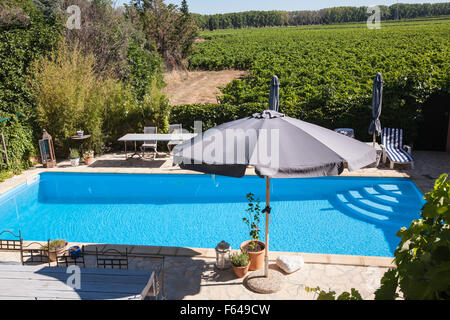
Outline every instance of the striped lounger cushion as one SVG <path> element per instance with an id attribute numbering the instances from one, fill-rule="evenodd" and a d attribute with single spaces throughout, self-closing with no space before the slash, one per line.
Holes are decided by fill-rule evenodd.
<path id="1" fill-rule="evenodd" d="M 401 129 L 388 128 L 384 128 L 382 134 L 383 145 L 386 147 L 386 151 L 389 158 L 393 161 L 399 163 L 406 163 L 414 161 L 410 154 L 403 150 L 403 130 Z"/>

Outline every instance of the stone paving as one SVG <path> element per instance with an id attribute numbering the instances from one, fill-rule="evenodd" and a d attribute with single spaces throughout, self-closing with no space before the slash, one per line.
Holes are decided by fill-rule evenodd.
<path id="1" fill-rule="evenodd" d="M 319 287 L 324 290 L 333 290 L 339 294 L 344 291 L 349 291 L 353 288 L 357 289 L 364 299 L 373 299 L 375 290 L 379 287 L 381 277 L 388 268 L 378 267 L 367 267 L 346 265 L 307 263 L 298 271 L 292 274 L 288 275 L 279 270 L 273 262 L 270 267 L 282 274 L 282 290 L 273 294 L 260 294 L 250 291 L 243 280 L 236 277 L 232 269 L 218 271 L 215 267 L 215 259 L 209 258 L 181 257 L 165 257 L 165 273 L 164 282 L 166 299 L 171 300 L 185 299 L 190 300 L 249 300 L 260 299 L 283 300 L 311 300 L 316 298 L 316 294 L 306 292 L 305 285 L 312 288 Z M 132 257 L 129 261 L 129 269 L 140 270 L 154 270 L 160 266 L 160 260 L 142 257 Z M 20 263 L 20 256 L 18 252 L 12 253 L 0 252 L 0 263 Z M 86 261 L 86 267 L 90 268 L 95 267 L 95 256 L 87 256 Z"/>
<path id="2" fill-rule="evenodd" d="M 232 270 L 218 271 L 214 268 L 214 251 L 210 249 L 199 249 L 193 254 L 185 253 L 193 250 L 185 248 L 148 247 L 150 251 L 166 255 L 166 271 L 165 282 L 167 299 L 310 299 L 315 299 L 315 294 L 304 291 L 305 286 L 334 290 L 338 293 L 355 288 L 359 291 L 364 299 L 373 299 L 373 293 L 379 285 L 381 277 L 391 264 L 391 258 L 385 258 L 327 255 L 299 254 L 305 257 L 305 265 L 301 270 L 289 275 L 283 275 L 284 282 L 282 290 L 275 294 L 264 295 L 251 292 L 246 286 L 244 281 L 235 277 Z M 57 168 L 47 169 L 37 166 L 0 184 L 0 194 L 10 189 L 42 172 L 50 171 L 73 172 L 151 173 L 172 173 L 176 174 L 193 173 L 172 166 L 170 158 L 163 155 L 154 160 L 146 159 L 138 159 L 124 160 L 124 153 L 115 153 L 97 157 L 95 162 L 89 166 L 71 167 L 68 161 L 58 162 Z M 395 166 L 393 171 L 384 164 L 377 168 L 366 168 L 353 172 L 344 171 L 343 176 L 402 177 L 411 178 L 423 192 L 427 192 L 433 187 L 434 181 L 441 173 L 450 173 L 450 153 L 438 152 L 423 152 L 417 151 L 412 153 L 416 163 L 413 170 L 408 166 Z M 155 263 L 152 259 L 141 257 L 132 257 L 130 263 L 130 269 L 152 269 Z M 18 253 L 0 253 L 0 262 L 21 260 Z M 278 269 L 274 266 L 275 256 L 271 253 L 272 268 Z M 95 260 L 88 262 L 87 267 L 95 267 Z M 254 174 L 253 170 L 249 169 L 247 174 Z"/>

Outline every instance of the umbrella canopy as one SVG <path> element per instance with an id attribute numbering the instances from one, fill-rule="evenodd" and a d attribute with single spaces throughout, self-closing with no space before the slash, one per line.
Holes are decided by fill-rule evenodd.
<path id="1" fill-rule="evenodd" d="M 234 177 L 243 177 L 248 165 L 254 166 L 257 174 L 261 177 L 284 178 L 309 177 L 339 175 L 344 170 L 344 162 L 347 162 L 349 171 L 356 170 L 375 162 L 377 152 L 371 147 L 354 139 L 316 125 L 292 118 L 271 110 L 267 110 L 262 113 L 258 113 L 246 118 L 223 124 L 206 131 L 202 134 L 177 146 L 174 150 L 174 163 L 185 169 Z"/>
<path id="2" fill-rule="evenodd" d="M 174 164 L 179 164 L 181 168 L 206 173 L 237 177 L 244 177 L 247 165 L 253 165 L 259 177 L 266 177 L 266 206 L 264 210 L 266 214 L 265 239 L 265 262 L 264 277 L 276 287 L 277 280 L 270 279 L 268 265 L 269 238 L 270 192 L 270 178 L 277 178 L 316 177 L 320 176 L 339 175 L 344 170 L 344 162 L 348 163 L 349 170 L 355 170 L 375 162 L 376 158 L 376 153 L 375 149 L 354 139 L 316 125 L 288 117 L 281 113 L 271 110 L 267 110 L 246 118 L 223 124 L 208 130 L 192 139 L 184 142 L 173 149 L 174 159 Z M 267 285 L 262 285 L 266 293 Z"/>
<path id="3" fill-rule="evenodd" d="M 381 123 L 379 118 L 381 114 L 382 108 L 383 83 L 382 74 L 378 73 L 377 74 L 374 79 L 373 89 L 372 108 L 372 120 L 369 129 L 369 134 L 372 134 L 374 137 L 375 142 L 375 136 L 381 136 Z"/>
<path id="4" fill-rule="evenodd" d="M 280 84 L 279 80 L 277 76 L 273 76 L 271 82 L 270 92 L 269 99 L 269 108 L 270 110 L 279 111 L 279 88 Z"/>

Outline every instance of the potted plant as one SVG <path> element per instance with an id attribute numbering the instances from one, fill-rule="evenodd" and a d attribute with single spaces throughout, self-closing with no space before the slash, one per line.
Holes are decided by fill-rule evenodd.
<path id="1" fill-rule="evenodd" d="M 79 165 L 80 158 L 79 153 L 77 149 L 70 149 L 69 156 L 69 160 L 70 158 L 71 165 L 75 167 Z"/>
<path id="2" fill-rule="evenodd" d="M 240 245 L 240 249 L 248 253 L 250 257 L 250 262 L 249 271 L 258 270 L 264 267 L 264 255 L 265 245 L 263 242 L 259 241 L 260 237 L 260 230 L 258 226 L 260 222 L 261 207 L 260 206 L 260 200 L 255 198 L 254 194 L 250 193 L 246 197 L 249 202 L 248 207 L 246 211 L 249 216 L 242 218 L 242 219 L 247 226 L 249 230 L 250 240 L 244 242 Z"/>
<path id="3" fill-rule="evenodd" d="M 58 239 L 50 242 L 49 247 L 48 249 L 48 245 L 46 245 L 41 247 L 41 250 L 48 250 L 49 252 L 49 257 L 50 261 L 56 261 L 57 257 L 63 254 L 67 245 L 67 244 L 66 240 L 62 239 Z"/>
<path id="4" fill-rule="evenodd" d="M 93 161 L 94 157 L 94 151 L 90 150 L 85 152 L 84 151 L 82 159 L 86 165 L 90 165 Z"/>
<path id="5" fill-rule="evenodd" d="M 248 253 L 244 251 L 240 251 L 242 252 L 234 254 L 231 257 L 231 262 L 233 269 L 235 273 L 238 278 L 244 278 L 247 273 L 249 269 L 250 263 L 250 258 Z"/>

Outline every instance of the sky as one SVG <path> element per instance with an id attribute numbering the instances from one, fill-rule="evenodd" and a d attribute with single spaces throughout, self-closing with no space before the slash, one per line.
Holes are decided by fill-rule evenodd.
<path id="1" fill-rule="evenodd" d="M 285 11 L 308 10 L 316 10 L 324 8 L 340 6 L 360 6 L 383 5 L 391 5 L 397 3 L 397 0 L 325 0 L 224 0 L 187 0 L 191 12 L 203 14 L 225 13 L 232 12 L 239 12 L 253 10 L 281 10 Z M 450 0 L 429 0 L 425 1 L 415 0 L 411 1 L 407 0 L 400 0 L 399 3 L 432 3 L 447 2 Z M 165 3 L 171 3 L 179 5 L 182 0 L 165 0 Z M 119 5 L 130 2 L 128 0 L 112 0 Z"/>

